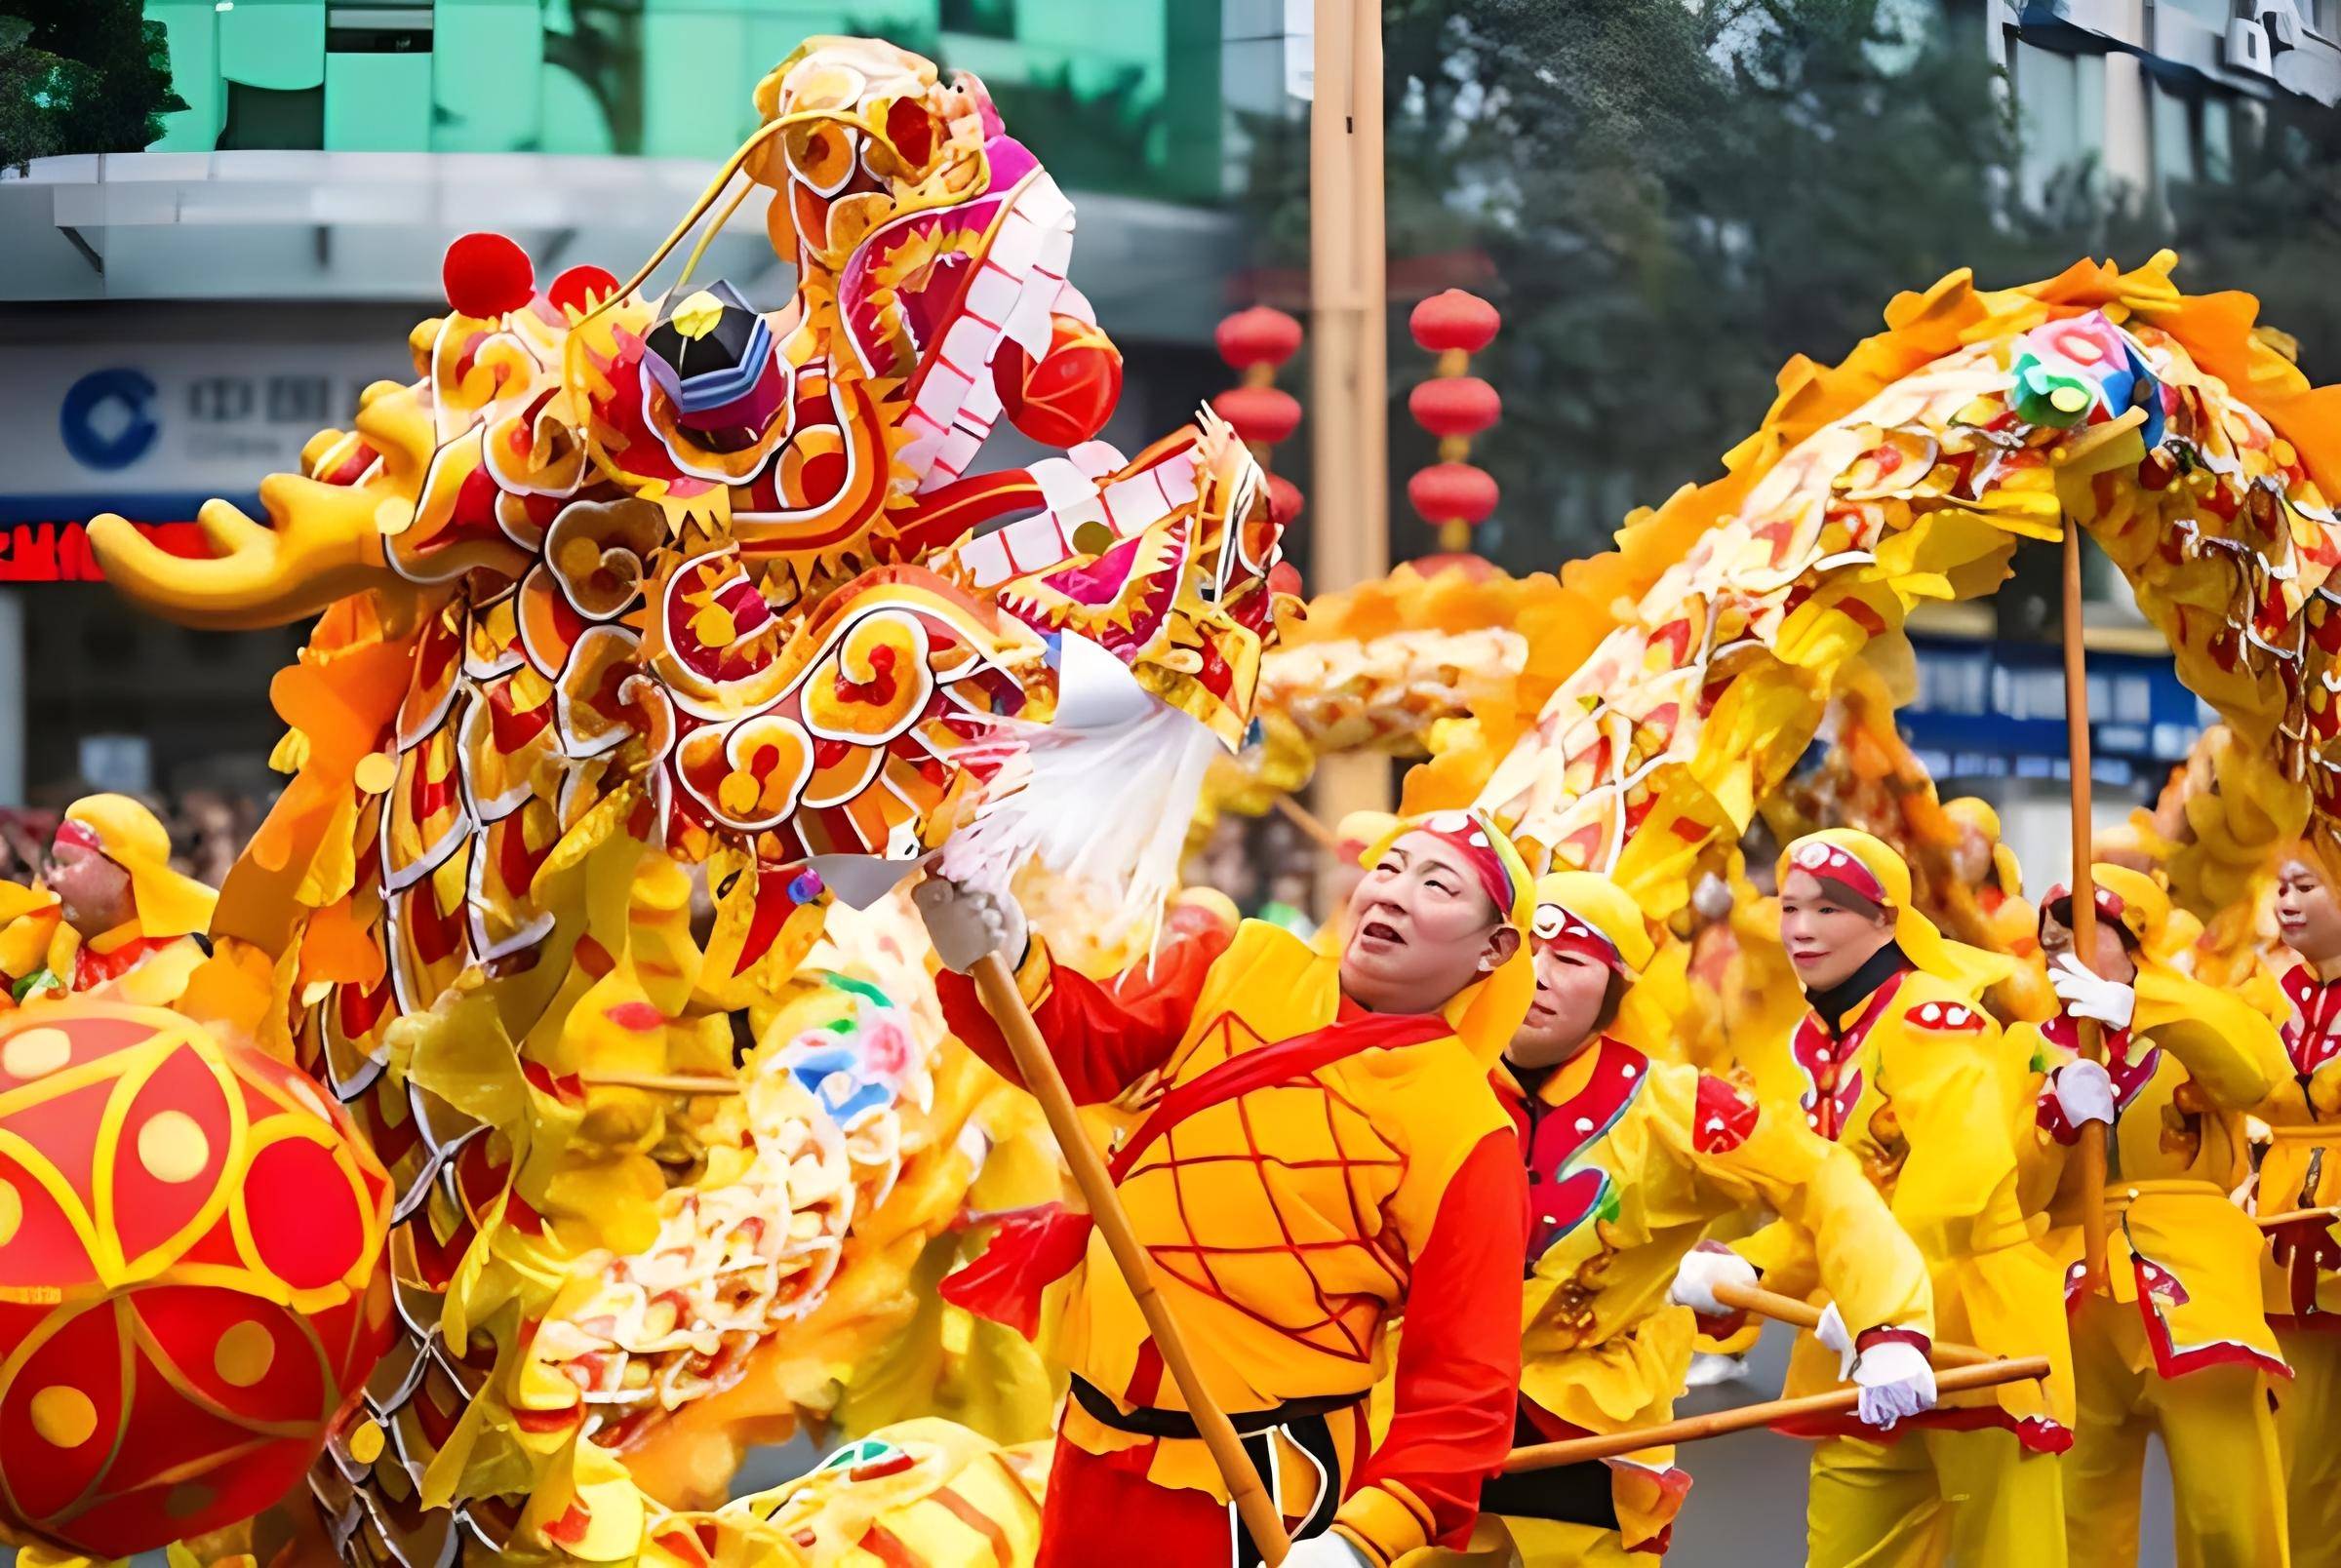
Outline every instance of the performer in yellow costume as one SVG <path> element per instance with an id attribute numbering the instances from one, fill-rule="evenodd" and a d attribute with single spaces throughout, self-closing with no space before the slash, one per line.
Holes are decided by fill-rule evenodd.
<path id="1" fill-rule="evenodd" d="M 106 989 L 119 1000 L 163 1006 L 179 1000 L 193 970 L 209 954 L 207 930 L 217 895 L 212 888 L 171 868 L 169 833 L 143 804 L 123 795 L 99 793 L 73 803 L 57 832 L 38 893 L 10 900 L 12 918 L 0 932 L 0 965 L 15 1000 Z"/>
<path id="2" fill-rule="evenodd" d="M 1177 945 L 1148 983 L 1107 987 L 1054 962 L 1009 900 L 930 881 L 916 893 L 946 972 L 936 982 L 950 1027 L 984 1059 L 1012 1078 L 1013 1059 L 963 972 L 989 951 L 1021 955 L 1016 978 L 1076 1101 L 1108 1102 L 1148 1072 L 1158 1073 L 1163 1097 L 1117 1146 L 1110 1168 L 1131 1222 L 1211 1392 L 1235 1420 L 1298 1537 L 1292 1568 L 1384 1565 L 1424 1545 L 1463 1547 L 1477 1517 L 1479 1488 L 1509 1451 L 1519 1372 L 1520 1277 L 1528 1209 L 1516 1140 L 1487 1077 L 1525 1014 L 1535 979 L 1523 944 L 1531 888 L 1516 850 L 1485 818 L 1451 811 L 1401 829 L 1376 845 L 1350 899 L 1337 955 L 1261 921 Z M 1078 1266 L 1054 1349 L 1075 1375 L 1051 1470 L 1040 1568 L 1180 1568 L 1259 1562 L 1124 1280 L 1084 1218 L 1045 1210 L 1000 1229 L 981 1257 L 943 1286 L 952 1300 L 1032 1331 L 1040 1287 Z M 1385 1371 L 1388 1324 L 1403 1313 L 1388 1426 L 1377 1443 L 1368 1430 L 1365 1399 Z"/>
<path id="3" fill-rule="evenodd" d="M 2008 954 L 2017 960 L 2015 970 L 1984 999 L 2004 1018 L 2041 1021 L 2051 1014 L 2056 1000 L 2053 992 L 2044 982 L 2041 963 L 2037 910 L 2023 895 L 2021 868 L 2013 849 L 2003 841 L 2000 816 L 1988 803 L 1973 797 L 1958 797 L 1942 803 L 1942 813 L 1956 835 L 1949 853 L 1949 869 L 1973 904 L 1992 951 Z"/>
<path id="4" fill-rule="evenodd" d="M 1523 1378 L 1516 1441 L 1527 1444 L 1668 1421 L 1691 1358 L 1694 1309 L 1728 1316 L 1712 1292 L 1717 1278 L 1758 1279 L 1754 1269 L 1726 1250 L 1707 1250 L 1701 1239 L 1714 1222 L 1745 1206 L 1767 1205 L 1811 1239 L 1821 1281 L 1860 1353 L 1852 1370 L 1866 1408 L 1885 1423 L 1932 1405 L 1931 1295 L 1924 1261 L 1849 1154 L 1695 1067 L 1654 1059 L 1629 1039 L 1647 1031 L 1632 991 L 1653 950 L 1634 900 L 1602 875 L 1568 871 L 1540 880 L 1532 935 L 1537 996 L 1494 1077 L 1522 1136 L 1530 1184 L 1530 1254 L 1524 1311 Z M 1501 1513 L 1528 1568 L 1645 1562 L 1662 1551 L 1689 1480 L 1659 1448 L 1618 1459 L 1499 1478 L 1483 1491 L 1482 1508 Z"/>
<path id="5" fill-rule="evenodd" d="M 1814 1453 L 1808 1502 L 1809 1559 L 1814 1568 L 1930 1563 L 1950 1559 L 1976 1568 L 2038 1568 L 2066 1560 L 2057 1455 L 2071 1444 L 2072 1378 L 2057 1266 L 2020 1206 L 2016 1135 L 2030 1086 L 2029 1072 L 1976 999 L 2005 972 L 2005 960 L 1949 941 L 1912 906 L 1908 866 L 1879 839 L 1849 830 L 1824 830 L 1792 843 L 1779 863 L 1783 939 L 1811 1009 L 1787 1047 L 1806 1086 L 1800 1099 L 1808 1127 L 1854 1154 L 1930 1267 L 1939 1335 L 2008 1356 L 2048 1356 L 2052 1376 L 1950 1397 L 1887 1434 L 1849 1418 L 1793 1428 L 1824 1439 Z M 1734 1247 L 1781 1290 L 1810 1271 L 1810 1246 L 1802 1229 L 1778 1222 Z M 1817 1339 L 1801 1338 L 1792 1354 L 1786 1392 L 1794 1396 L 1828 1387 L 1837 1368 Z"/>
<path id="6" fill-rule="evenodd" d="M 2293 1568 L 2333 1568 L 2341 1563 L 2341 1231 L 2328 1211 L 2341 1205 L 2341 904 L 2327 861 L 2307 844 L 2295 844 L 2279 857 L 2276 911 L 2279 933 L 2289 950 L 2280 975 L 2258 990 L 2264 1008 L 2278 1021 L 2287 1061 L 2283 1076 L 2254 1113 L 2273 1135 L 2253 1188 L 2257 1215 L 2303 1214 L 2270 1233 L 2263 1270 L 2263 1303 L 2293 1381 L 2277 1392 L 2277 1425 L 2285 1484 L 2287 1520 Z"/>
<path id="7" fill-rule="evenodd" d="M 2010 1037 L 2049 1070 L 2037 1112 L 2052 1152 L 2114 1128 L 2106 1192 L 2109 1251 L 2105 1291 L 2085 1290 L 2079 1165 L 2056 1155 L 2043 1162 L 2054 1191 L 2051 1244 L 2065 1266 L 2079 1414 L 2075 1445 L 2064 1462 L 2067 1531 L 2073 1562 L 2136 1559 L 2142 1472 L 2149 1431 L 2160 1431 L 2169 1461 L 2180 1563 L 2204 1568 L 2261 1568 L 2286 1561 L 2281 1468 L 2269 1392 L 2287 1372 L 2262 1312 L 2259 1287 L 2260 1232 L 2228 1195 L 2246 1159 L 2242 1116 L 2285 1077 L 2277 1030 L 2243 999 L 2194 980 L 2171 965 L 2200 929 L 2148 875 L 2110 864 L 2094 867 L 2097 950 L 2085 971 L 2074 958 L 2070 893 L 2053 888 L 2042 908 L 2040 934 L 2062 1008 L 2044 1025 L 2017 1025 Z M 2096 1024 L 2103 1061 L 2081 1055 L 2081 1020 Z"/>

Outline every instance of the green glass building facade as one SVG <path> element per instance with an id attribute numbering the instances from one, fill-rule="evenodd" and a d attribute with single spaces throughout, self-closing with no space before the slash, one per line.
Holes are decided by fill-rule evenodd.
<path id="1" fill-rule="evenodd" d="M 865 0 L 847 6 L 774 0 L 439 0 L 434 4 L 346 4 L 337 0 L 149 0 L 144 13 L 167 27 L 175 87 L 189 108 L 172 115 L 154 151 L 276 150 L 428 153 L 528 153 L 701 159 L 721 157 L 754 129 L 753 90 L 760 77 L 809 36 L 844 32 L 881 35 L 984 79 L 1012 128 L 1050 149 L 1068 185 L 1177 200 L 1211 201 L 1224 181 L 1223 34 L 1243 9 L 1188 0 Z"/>

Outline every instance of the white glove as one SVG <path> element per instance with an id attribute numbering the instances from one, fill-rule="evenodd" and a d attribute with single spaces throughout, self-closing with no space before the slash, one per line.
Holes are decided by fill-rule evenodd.
<path id="1" fill-rule="evenodd" d="M 1690 1308 L 1696 1313 L 1713 1316 L 1726 1316 L 1739 1310 L 1721 1303 L 1714 1294 L 1716 1285 L 1726 1283 L 1753 1287 L 1759 1283 L 1759 1272 L 1746 1260 L 1731 1252 L 1695 1248 L 1684 1256 L 1668 1295 L 1674 1303 Z"/>
<path id="2" fill-rule="evenodd" d="M 2135 994 L 2132 985 L 2096 976 L 2082 965 L 2076 958 L 2067 953 L 2056 958 L 2049 966 L 2049 982 L 2070 1015 L 2097 1021 L 2117 1030 L 2129 1028 L 2135 1006 Z"/>
<path id="3" fill-rule="evenodd" d="M 1344 1537 L 1328 1530 L 1320 1535 L 1295 1543 L 1284 1560 L 1285 1568 L 1373 1568 L 1370 1560 Z"/>
<path id="4" fill-rule="evenodd" d="M 974 890 L 932 875 L 913 889 L 913 897 L 942 965 L 957 973 L 968 974 L 984 956 L 999 952 L 1012 964 L 1020 961 L 1027 946 L 1027 924 L 1013 897 Z"/>
<path id="5" fill-rule="evenodd" d="M 1864 1424 L 1883 1430 L 1890 1430 L 1898 1420 L 1931 1409 L 1937 1398 L 1935 1376 L 1924 1351 L 1900 1340 L 1885 1340 L 1861 1352 L 1853 1370 L 1853 1380 L 1859 1391 L 1858 1417 Z"/>
<path id="6" fill-rule="evenodd" d="M 1827 1349 L 1837 1353 L 1840 1359 L 1837 1377 L 1842 1382 L 1851 1376 L 1857 1357 L 1852 1336 L 1834 1302 L 1823 1307 L 1819 1320 L 1812 1331 L 1817 1340 Z"/>
<path id="7" fill-rule="evenodd" d="M 2111 1078 L 2106 1067 L 2094 1061 L 2082 1059 L 2062 1065 L 2054 1074 L 2052 1083 L 2055 1100 L 2066 1122 L 2075 1128 L 2091 1121 L 2111 1124 L 2115 1117 L 2115 1100 Z"/>

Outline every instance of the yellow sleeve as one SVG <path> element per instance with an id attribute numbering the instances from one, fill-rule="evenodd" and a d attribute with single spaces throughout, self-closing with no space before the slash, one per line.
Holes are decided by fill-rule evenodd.
<path id="1" fill-rule="evenodd" d="M 98 990 L 137 1005 L 167 1007 L 174 1005 L 185 992 L 191 975 L 211 955 L 192 936 L 183 936 L 140 960 L 129 971 Z"/>
<path id="2" fill-rule="evenodd" d="M 1880 1023 L 1880 1086 L 1887 1093 L 1908 1151 L 1892 1189 L 1891 1212 L 1903 1229 L 1930 1257 L 1947 1258 L 1972 1250 L 1976 1221 L 1989 1220 L 1994 1228 L 2016 1218 L 2015 1078 L 1998 1023 L 1976 1006 L 1922 997 Z M 1981 1239 L 1986 1246 L 2004 1244 L 1996 1235 Z M 1931 1008 L 1935 1023 L 1918 1016 Z"/>
<path id="3" fill-rule="evenodd" d="M 2156 965 L 2142 967 L 2135 984 L 2136 1003 L 2132 1029 L 2174 1054 L 2215 1107 L 2242 1112 L 2257 1105 L 2286 1078 L 2287 1065 L 2278 1028 L 2247 999 Z"/>
<path id="4" fill-rule="evenodd" d="M 2281 1030 L 2292 1020 L 2292 1007 L 2282 989 L 2281 981 L 2265 962 L 2254 962 L 2239 993 L 2241 999 Z"/>
<path id="5" fill-rule="evenodd" d="M 1818 1259 L 1811 1235 L 1801 1226 L 1785 1219 L 1776 1219 L 1729 1246 L 1760 1272 L 1765 1288 L 1803 1299 L 1820 1286 Z"/>
<path id="6" fill-rule="evenodd" d="M 2019 1022 L 2006 1030 L 2003 1054 L 2021 1075 L 2021 1088 L 2014 1105 L 2013 1140 L 2019 1170 L 2018 1194 L 2025 1213 L 2047 1208 L 2054 1201 L 2068 1166 L 2069 1149 L 2040 1128 L 2039 1106 L 2046 1076 L 2072 1058 L 2069 1052 L 2051 1042 L 2034 1022 Z"/>
<path id="7" fill-rule="evenodd" d="M 1753 1256 L 1768 1289 L 1818 1282 L 1855 1333 L 1889 1325 L 1933 1335 L 1931 1288 L 1924 1260 L 1901 1228 L 1852 1154 L 1821 1138 L 1792 1117 L 1766 1111 L 1721 1079 L 1688 1073 L 1696 1091 L 1667 1096 L 1673 1135 L 1719 1210 L 1763 1203 L 1780 1217 L 1766 1232 L 1792 1228 L 1804 1240 L 1773 1236 L 1764 1244 L 1782 1251 L 1780 1262 L 1804 1270 L 1810 1279 L 1782 1278 Z"/>

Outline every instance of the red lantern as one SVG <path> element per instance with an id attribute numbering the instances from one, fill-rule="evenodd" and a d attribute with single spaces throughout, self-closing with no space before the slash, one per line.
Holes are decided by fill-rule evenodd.
<path id="1" fill-rule="evenodd" d="M 1285 441 L 1294 432 L 1303 412 L 1297 399 L 1274 386 L 1247 384 L 1219 394 L 1212 399 L 1212 407 L 1244 442 L 1272 445 Z"/>
<path id="2" fill-rule="evenodd" d="M 1302 494 L 1293 484 L 1280 475 L 1271 474 L 1268 482 L 1270 516 L 1280 528 L 1288 526 L 1300 514 L 1304 503 Z"/>
<path id="3" fill-rule="evenodd" d="M 1122 389 L 1123 362 L 1109 336 L 1095 325 L 1065 314 L 1052 315 L 1051 344 L 1037 365 L 1014 339 L 1003 339 L 993 357 L 993 378 L 1005 412 L 1017 431 L 1046 446 L 1065 450 L 1093 439 L 1111 418 Z"/>
<path id="4" fill-rule="evenodd" d="M 1500 494 L 1495 481 L 1483 470 L 1469 463 L 1446 462 L 1420 470 L 1408 481 L 1409 500 L 1426 523 L 1459 522 L 1476 526 L 1492 514 Z"/>
<path id="5" fill-rule="evenodd" d="M 1474 354 L 1490 342 L 1500 326 L 1500 314 L 1487 300 L 1460 290 L 1450 289 L 1420 301 L 1409 315 L 1409 330 L 1417 345 L 1436 354 L 1456 351 Z"/>
<path id="6" fill-rule="evenodd" d="M 1255 306 L 1224 318 L 1214 331 L 1214 341 L 1221 358 L 1235 370 L 1247 370 L 1255 365 L 1279 368 L 1296 352 L 1303 338 L 1300 324 L 1289 314 L 1268 306 Z"/>
<path id="7" fill-rule="evenodd" d="M 1211 399 L 1212 409 L 1248 446 L 1264 470 L 1269 467 L 1272 448 L 1293 435 L 1303 413 L 1298 400 L 1273 385 L 1277 369 L 1297 351 L 1302 334 L 1300 324 L 1285 312 L 1257 305 L 1223 319 L 1214 332 L 1214 341 L 1224 361 L 1242 372 L 1241 384 Z M 1268 511 L 1271 522 L 1280 529 L 1296 518 L 1301 508 L 1301 493 L 1288 481 L 1271 473 L 1268 479 Z"/>
<path id="8" fill-rule="evenodd" d="M 390 1182 L 344 1114 L 304 1076 L 253 1047 L 224 1043 L 175 1012 L 79 999 L 17 1010 L 0 1021 L 0 1354 L 13 1369 L 0 1394 L 0 1527 L 84 1554 L 123 1557 L 251 1517 L 284 1496 L 313 1464 L 334 1422 L 353 1404 L 387 1342 L 392 1323 L 391 1279 L 378 1266 L 389 1211 Z"/>
<path id="9" fill-rule="evenodd" d="M 1409 412 L 1417 423 L 1436 437 L 1447 439 L 1474 436 L 1493 425 L 1501 417 L 1501 398 L 1489 384 L 1475 375 L 1441 376 L 1418 383 L 1409 394 Z"/>

